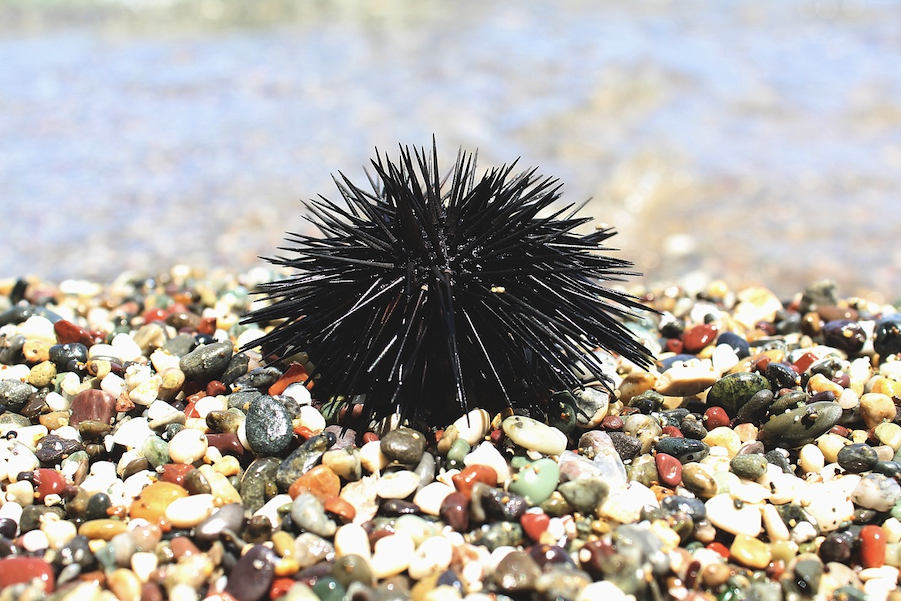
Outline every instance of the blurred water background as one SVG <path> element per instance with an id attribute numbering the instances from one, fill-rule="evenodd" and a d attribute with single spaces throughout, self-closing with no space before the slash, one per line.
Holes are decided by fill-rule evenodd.
<path id="1" fill-rule="evenodd" d="M 336 195 L 330 174 L 340 171 L 359 181 L 375 147 L 396 155 L 397 144 L 429 145 L 434 133 L 444 165 L 450 165 L 459 146 L 478 151 L 483 167 L 515 160 L 561 179 L 568 202 L 592 199 L 585 212 L 620 230 L 613 242 L 650 283 L 720 278 L 736 286 L 760 282 L 786 296 L 822 277 L 834 278 L 843 294 L 901 296 L 901 2 L 847 0 L 587 1 L 493 0 L 0 0 L 0 277 L 35 275 L 46 279 L 87 278 L 110 280 L 127 268 L 154 273 L 175 263 L 239 270 L 255 267 L 281 243 L 284 230 L 304 229 L 299 199 Z"/>

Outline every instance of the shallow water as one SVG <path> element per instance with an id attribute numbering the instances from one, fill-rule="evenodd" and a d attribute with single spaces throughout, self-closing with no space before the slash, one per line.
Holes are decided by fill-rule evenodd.
<path id="1" fill-rule="evenodd" d="M 901 294 L 901 222 L 897 210 L 901 189 L 901 15 L 896 2 L 741 0 L 718 2 L 585 1 L 333 2 L 141 1 L 60 3 L 0 0 L 0 195 L 4 212 L 0 276 L 32 274 L 51 279 L 91 277 L 108 280 L 125 269 L 156 271 L 177 262 L 242 270 L 261 264 L 257 256 L 273 254 L 285 231 L 305 228 L 298 199 L 336 195 L 329 175 L 339 170 L 360 181 L 374 146 L 394 153 L 397 144 L 429 145 L 435 133 L 442 159 L 449 165 L 459 146 L 477 150 L 485 167 L 516 159 L 564 181 L 564 199 L 574 203 L 593 198 L 585 212 L 619 227 L 615 243 L 649 282 L 722 278 L 735 285 L 761 281 L 786 296 L 824 275 L 838 281 L 843 295 L 878 290 L 890 301 Z"/>

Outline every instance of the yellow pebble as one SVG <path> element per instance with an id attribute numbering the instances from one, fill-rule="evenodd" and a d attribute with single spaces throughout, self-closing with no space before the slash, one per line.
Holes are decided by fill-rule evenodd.
<path id="1" fill-rule="evenodd" d="M 730 548 L 731 559 L 736 562 L 751 568 L 758 569 L 763 569 L 767 567 L 771 560 L 772 554 L 768 544 L 757 538 L 742 534 L 737 534 Z"/>
<path id="2" fill-rule="evenodd" d="M 898 451 L 901 446 L 901 426 L 895 423 L 885 422 L 875 427 L 875 436 L 881 443 L 890 446 L 894 451 Z"/>
<path id="3" fill-rule="evenodd" d="M 770 548 L 772 560 L 782 560 L 787 564 L 798 554 L 798 545 L 792 541 L 777 541 L 770 544 Z"/>
<path id="4" fill-rule="evenodd" d="M 843 391 L 843 387 L 827 378 L 822 374 L 816 374 L 809 379 L 807 387 L 809 393 L 814 394 L 827 391 L 831 391 L 837 398 L 840 397 Z"/>
<path id="5" fill-rule="evenodd" d="M 727 426 L 723 426 L 712 429 L 702 441 L 710 446 L 718 446 L 727 449 L 729 457 L 733 457 L 737 454 L 741 447 L 742 442 L 738 434 L 732 429 Z"/>
<path id="6" fill-rule="evenodd" d="M 281 577 L 286 577 L 294 575 L 299 571 L 300 567 L 299 563 L 295 559 L 283 558 L 277 561 L 275 565 L 275 575 Z"/>
<path id="7" fill-rule="evenodd" d="M 49 346 L 45 341 L 36 339 L 29 339 L 24 344 L 22 348 L 22 352 L 26 360 L 30 363 L 40 363 L 49 359 Z"/>
<path id="8" fill-rule="evenodd" d="M 240 471 L 240 464 L 236 457 L 229 455 L 225 455 L 213 464 L 213 469 L 217 472 L 225 476 L 232 476 L 238 474 Z"/>
<path id="9" fill-rule="evenodd" d="M 821 436 L 816 440 L 817 446 L 822 452 L 826 463 L 833 463 L 837 461 L 837 453 L 845 446 L 852 443 L 851 441 L 836 434 L 828 433 Z"/>
<path id="10" fill-rule="evenodd" d="M 885 394 L 889 396 L 894 396 L 901 397 L 901 382 L 889 379 L 881 375 L 874 380 L 871 392 Z"/>

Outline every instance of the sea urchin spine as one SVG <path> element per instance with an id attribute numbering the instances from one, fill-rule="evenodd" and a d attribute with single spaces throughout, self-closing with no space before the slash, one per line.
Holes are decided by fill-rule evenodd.
<path id="1" fill-rule="evenodd" d="M 261 290 L 271 303 L 246 315 L 246 322 L 279 322 L 258 341 L 267 356 L 286 357 L 304 351 L 315 366 L 316 391 L 329 395 L 365 395 L 364 413 L 380 419 L 397 413 L 406 418 L 441 417 L 476 406 L 491 409 L 537 406 L 553 391 L 578 388 L 586 372 L 607 386 L 609 381 L 594 350 L 599 347 L 647 367 L 653 358 L 619 321 L 643 307 L 630 295 L 604 287 L 600 282 L 632 275 L 630 262 L 601 254 L 603 242 L 615 233 L 606 226 L 584 236 L 572 231 L 591 218 L 577 218 L 572 206 L 539 217 L 559 199 L 561 184 L 554 178 L 538 176 L 535 169 L 514 173 L 516 163 L 487 171 L 477 180 L 475 156 L 461 150 L 452 171 L 442 178 L 436 153 L 402 147 L 398 161 L 376 155 L 370 191 L 356 186 L 342 174 L 334 180 L 347 206 L 322 198 L 304 204 L 322 236 L 288 233 L 290 257 L 269 258 L 270 263 L 298 270 L 292 277 L 263 284 Z"/>

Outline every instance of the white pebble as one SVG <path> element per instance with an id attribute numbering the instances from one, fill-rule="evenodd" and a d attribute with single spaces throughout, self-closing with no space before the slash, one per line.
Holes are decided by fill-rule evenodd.
<path id="1" fill-rule="evenodd" d="M 194 407 L 201 419 L 205 420 L 208 414 L 213 411 L 224 411 L 228 409 L 227 397 L 220 395 L 216 396 L 207 396 L 200 399 L 196 402 Z"/>
<path id="2" fill-rule="evenodd" d="M 775 506 L 770 504 L 766 504 L 761 507 L 762 520 L 771 542 L 782 541 L 786 541 L 790 540 L 790 533 L 786 525 Z"/>
<path id="3" fill-rule="evenodd" d="M 24 507 L 34 504 L 34 488 L 30 481 L 23 480 L 9 483 L 6 487 L 4 498 L 6 502 L 12 502 Z"/>
<path id="4" fill-rule="evenodd" d="M 471 447 L 484 440 L 490 428 L 491 418 L 490 414 L 483 409 L 476 408 L 454 421 L 453 426 L 457 429 L 459 437 L 465 440 Z"/>
<path id="5" fill-rule="evenodd" d="M 147 406 L 156 401 L 162 384 L 162 378 L 158 375 L 154 375 L 139 384 L 129 392 L 129 399 L 137 405 L 143 406 Z"/>
<path id="6" fill-rule="evenodd" d="M 140 448 L 146 439 L 156 433 L 149 427 L 147 417 L 135 417 L 121 424 L 113 435 L 113 440 L 115 443 L 128 448 Z"/>
<path id="7" fill-rule="evenodd" d="M 156 373 L 161 373 L 167 369 L 179 367 L 180 358 L 161 349 L 155 349 L 150 356 L 150 361 Z"/>
<path id="8" fill-rule="evenodd" d="M 165 401 L 156 400 L 149 405 L 146 414 L 148 421 L 153 421 L 167 418 L 181 412 Z"/>
<path id="9" fill-rule="evenodd" d="M 449 540 L 441 536 L 434 536 L 425 540 L 418 546 L 409 563 L 408 572 L 413 579 L 418 580 L 434 573 L 442 573 L 448 569 L 453 557 L 453 548 Z"/>
<path id="10" fill-rule="evenodd" d="M 791 541 L 799 545 L 812 540 L 817 537 L 817 529 L 814 525 L 807 521 L 801 521 L 792 528 L 791 535 Z"/>
<path id="11" fill-rule="evenodd" d="M 8 379 L 26 381 L 30 372 L 30 366 L 27 364 L 20 364 L 12 366 L 0 366 L 0 379 Z M 73 379 L 78 384 L 80 384 L 80 380 L 76 374 L 72 372 L 68 372 L 66 373 L 72 377 L 69 379 L 70 383 Z"/>
<path id="12" fill-rule="evenodd" d="M 736 366 L 740 360 L 735 350 L 727 344 L 720 344 L 715 347 L 712 357 L 713 366 L 715 371 L 722 374 Z"/>
<path id="13" fill-rule="evenodd" d="M 23 510 L 23 506 L 17 503 L 11 502 L 7 502 L 0 505 L 0 519 L 8 519 L 18 524 L 20 521 Z"/>
<path id="14" fill-rule="evenodd" d="M 12 441 L 11 446 L 8 453 L 4 454 L 7 462 L 8 477 L 11 481 L 15 481 L 16 475 L 22 472 L 30 472 L 38 468 L 40 463 L 32 450 L 18 441 Z"/>
<path id="15" fill-rule="evenodd" d="M 281 519 L 278 513 L 279 508 L 285 505 L 291 504 L 294 500 L 287 494 L 278 494 L 273 497 L 258 510 L 254 514 L 254 516 L 266 516 L 275 529 L 281 525 Z"/>
<path id="16" fill-rule="evenodd" d="M 65 411 L 69 409 L 71 404 L 71 401 L 55 391 L 49 391 L 45 398 L 45 402 L 52 411 Z"/>
<path id="17" fill-rule="evenodd" d="M 575 599 L 575 601 L 597 601 L 602 599 L 605 601 L 627 601 L 635 599 L 634 595 L 628 595 L 619 589 L 616 585 L 609 581 L 599 581 L 590 583 L 583 588 Z"/>
<path id="18" fill-rule="evenodd" d="M 370 563 L 373 575 L 377 579 L 381 579 L 396 575 L 407 569 L 415 549 L 414 541 L 408 536 L 400 534 L 394 534 L 379 539 L 375 544 L 373 553 Z"/>
<path id="19" fill-rule="evenodd" d="M 16 439 L 17 440 L 30 449 L 34 450 L 38 442 L 48 434 L 49 429 L 42 425 L 30 425 L 32 426 L 21 427 L 16 430 L 17 434 Z"/>
<path id="20" fill-rule="evenodd" d="M 206 435 L 198 429 L 186 428 L 177 433 L 171 440 L 169 444 L 169 451 L 170 457 L 174 463 L 187 464 L 191 464 L 203 457 L 208 447 L 208 441 Z"/>
<path id="21" fill-rule="evenodd" d="M 368 535 L 365 529 L 360 525 L 353 523 L 349 523 L 343 525 L 338 528 L 334 536 L 334 545 L 337 557 L 349 555 L 357 555 L 366 558 L 367 560 L 371 557 L 371 553 Z"/>
<path id="22" fill-rule="evenodd" d="M 129 476 L 123 483 L 122 489 L 123 495 L 129 502 L 137 497 L 144 488 L 157 481 L 157 474 L 148 470 L 143 470 Z"/>
<path id="23" fill-rule="evenodd" d="M 117 398 L 125 391 L 126 387 L 125 380 L 121 377 L 114 373 L 111 372 L 106 374 L 101 381 L 100 388 L 104 391 Z"/>
<path id="24" fill-rule="evenodd" d="M 18 326 L 17 330 L 18 334 L 25 336 L 28 340 L 40 340 L 52 345 L 58 343 L 53 324 L 48 318 L 38 315 L 33 315 Z"/>
<path id="25" fill-rule="evenodd" d="M 388 465 L 388 458 L 382 453 L 379 439 L 365 444 L 360 449 L 360 457 L 362 467 L 371 473 L 378 473 Z"/>
<path id="26" fill-rule="evenodd" d="M 639 521 L 641 509 L 646 506 L 658 507 L 659 503 L 653 491 L 637 481 L 633 481 L 609 496 L 602 505 L 600 511 L 601 515 L 623 523 L 633 523 Z"/>
<path id="27" fill-rule="evenodd" d="M 61 519 L 57 520 L 49 519 L 45 516 L 42 522 L 41 528 L 47 537 L 49 547 L 53 549 L 57 550 L 63 547 L 73 539 L 77 534 L 77 529 L 74 523 L 70 521 Z"/>
<path id="28" fill-rule="evenodd" d="M 379 479 L 376 489 L 378 496 L 384 499 L 404 499 L 415 491 L 421 479 L 419 475 L 409 470 L 402 470 L 381 475 Z"/>
<path id="29" fill-rule="evenodd" d="M 757 505 L 749 504 L 741 504 L 737 507 L 734 499 L 728 493 L 720 493 L 707 500 L 705 504 L 708 520 L 716 527 L 733 534 L 745 534 L 756 538 L 762 530 L 762 521 L 760 509 Z"/>
<path id="30" fill-rule="evenodd" d="M 310 391 L 302 382 L 296 382 L 286 387 L 282 394 L 295 400 L 299 405 L 306 406 L 310 405 L 312 401 L 312 396 Z"/>
<path id="31" fill-rule="evenodd" d="M 214 503 L 214 498 L 212 494 L 203 493 L 176 499 L 166 508 L 165 517 L 171 524 L 177 528 L 192 528 L 208 517 L 212 511 Z"/>
<path id="32" fill-rule="evenodd" d="M 46 534 L 41 529 L 34 529 L 22 535 L 19 540 L 20 543 L 25 550 L 32 553 L 47 549 L 49 546 L 49 541 Z"/>
<path id="33" fill-rule="evenodd" d="M 566 450 L 567 438 L 565 434 L 555 427 L 549 426 L 537 420 L 523 416 L 514 415 L 506 418 L 502 423 L 502 428 L 505 434 L 511 441 L 520 446 L 547 455 L 558 455 Z"/>
<path id="34" fill-rule="evenodd" d="M 303 405 L 300 407 L 298 419 L 299 425 L 307 428 L 315 434 L 321 433 L 326 427 L 326 420 L 318 410 L 310 405 Z"/>
<path id="35" fill-rule="evenodd" d="M 113 358 L 122 360 L 118 353 L 118 350 L 110 344 L 102 343 L 92 345 L 88 350 L 88 358 L 91 359 L 96 357 Z"/>
<path id="36" fill-rule="evenodd" d="M 129 334 L 125 333 L 119 333 L 114 336 L 110 343 L 118 352 L 120 357 L 125 361 L 136 361 L 142 357 L 142 351 L 139 345 L 133 340 Z"/>
<path id="37" fill-rule="evenodd" d="M 130 561 L 132 570 L 143 584 L 148 582 L 150 578 L 158 567 L 158 559 L 155 553 L 151 552 L 137 552 L 132 555 Z"/>
<path id="38" fill-rule="evenodd" d="M 823 452 L 816 445 L 808 443 L 800 449 L 798 463 L 802 470 L 807 473 L 820 473 L 823 469 L 825 465 L 825 458 Z"/>
<path id="39" fill-rule="evenodd" d="M 488 466 L 494 469 L 497 474 L 497 481 L 499 485 L 509 480 L 512 474 L 507 460 L 499 451 L 495 445 L 488 441 L 485 441 L 473 449 L 463 460 L 465 466 L 482 465 Z"/>
<path id="40" fill-rule="evenodd" d="M 440 512 L 440 508 L 445 498 L 456 490 L 454 487 L 442 482 L 436 481 L 425 486 L 415 493 L 413 501 L 426 515 L 438 516 Z"/>

